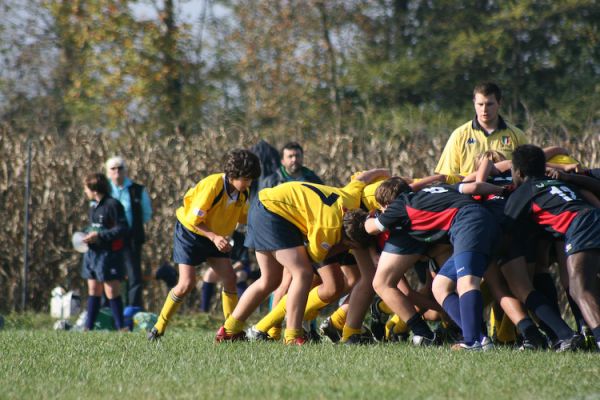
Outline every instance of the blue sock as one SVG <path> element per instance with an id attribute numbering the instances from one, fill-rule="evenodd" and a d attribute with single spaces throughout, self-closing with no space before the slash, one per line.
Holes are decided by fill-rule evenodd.
<path id="1" fill-rule="evenodd" d="M 110 306 L 112 313 L 116 329 L 119 330 L 123 329 L 125 327 L 123 313 L 123 304 L 121 296 L 117 297 L 109 300 Z"/>
<path id="2" fill-rule="evenodd" d="M 442 306 L 445 311 L 451 318 L 460 329 L 461 327 L 461 318 L 459 298 L 456 293 L 450 293 L 444 300 Z"/>
<path id="3" fill-rule="evenodd" d="M 205 282 L 203 282 L 201 290 L 201 307 L 200 307 L 202 312 L 209 312 L 211 299 L 214 293 L 216 285 L 215 283 Z"/>
<path id="4" fill-rule="evenodd" d="M 407 324 L 414 334 L 425 337 L 432 340 L 434 336 L 433 333 L 425 321 L 424 321 L 419 313 L 417 313 L 407 321 Z"/>
<path id="5" fill-rule="evenodd" d="M 237 292 L 238 294 L 238 298 L 240 298 L 248 286 L 246 281 L 243 281 L 236 283 Z"/>
<path id="6" fill-rule="evenodd" d="M 101 301 L 101 296 L 89 296 L 87 302 L 87 318 L 85 326 L 85 330 L 93 330 L 96 319 L 100 309 Z"/>
<path id="7" fill-rule="evenodd" d="M 482 323 L 483 303 L 481 292 L 478 290 L 470 290 L 459 297 L 460 315 L 461 318 L 464 343 L 471 346 L 475 341 L 479 341 L 482 335 L 481 328 Z"/>
<path id="8" fill-rule="evenodd" d="M 573 334 L 573 332 L 563 319 L 557 314 L 548 300 L 538 291 L 534 290 L 528 296 L 525 303 L 528 309 L 535 313 L 536 316 L 548 326 L 558 339 L 562 340 L 570 338 Z"/>

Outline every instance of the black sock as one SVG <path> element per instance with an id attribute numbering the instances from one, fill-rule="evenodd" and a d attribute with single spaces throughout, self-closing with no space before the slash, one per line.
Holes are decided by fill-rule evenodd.
<path id="1" fill-rule="evenodd" d="M 530 317 L 526 317 L 517 323 L 517 328 L 519 332 L 520 332 L 524 339 L 536 342 L 541 340 L 544 341 L 546 340 L 538 328 Z"/>
<path id="2" fill-rule="evenodd" d="M 96 319 L 100 309 L 101 301 L 101 296 L 88 296 L 87 305 L 87 317 L 85 326 L 86 330 L 93 330 Z"/>
<path id="3" fill-rule="evenodd" d="M 557 291 L 556 286 L 552 277 L 550 273 L 539 273 L 534 275 L 533 279 L 533 283 L 534 289 L 540 292 L 549 302 L 549 303 L 560 316 L 560 310 L 558 302 L 558 295 Z"/>
<path id="4" fill-rule="evenodd" d="M 123 304 L 121 296 L 117 297 L 109 300 L 110 305 L 116 329 L 120 330 L 125 327 L 123 313 Z"/>
<path id="5" fill-rule="evenodd" d="M 433 333 L 427 324 L 422 318 L 420 314 L 417 313 L 407 321 L 407 324 L 415 335 L 422 336 L 432 340 L 434 336 Z"/>
<path id="6" fill-rule="evenodd" d="M 551 331 L 555 334 L 558 339 L 562 340 L 570 338 L 574 333 L 571 329 L 555 310 L 553 308 L 547 299 L 540 293 L 534 290 L 528 296 L 525 303 L 528 309 L 534 312 L 537 317 L 546 324 Z"/>
<path id="7" fill-rule="evenodd" d="M 597 327 L 592 329 L 591 329 L 595 339 L 599 347 L 600 347 L 600 326 Z"/>

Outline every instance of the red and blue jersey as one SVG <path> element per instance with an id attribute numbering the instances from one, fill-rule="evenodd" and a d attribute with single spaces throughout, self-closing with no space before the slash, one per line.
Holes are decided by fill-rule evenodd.
<path id="1" fill-rule="evenodd" d="M 421 241 L 431 242 L 440 239 L 446 235 L 450 229 L 456 215 L 461 208 L 468 205 L 476 204 L 475 200 L 470 196 L 459 193 L 457 185 L 450 185 L 442 184 L 424 188 L 417 192 L 403 193 L 390 204 L 382 214 L 377 217 L 378 223 L 387 229 L 399 229 L 407 231 L 414 238 Z"/>

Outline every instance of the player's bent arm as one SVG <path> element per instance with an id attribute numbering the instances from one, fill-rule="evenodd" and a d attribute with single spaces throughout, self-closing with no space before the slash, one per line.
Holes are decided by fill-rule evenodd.
<path id="1" fill-rule="evenodd" d="M 470 182 L 466 183 L 459 184 L 459 192 L 464 194 L 473 195 L 488 195 L 492 194 L 497 195 L 502 195 L 504 190 L 502 187 L 498 186 L 485 182 Z"/>
<path id="2" fill-rule="evenodd" d="M 377 168 L 362 172 L 355 176 L 354 179 L 368 184 L 373 182 L 379 178 L 387 178 L 391 177 L 389 169 L 385 168 Z"/>
<path id="3" fill-rule="evenodd" d="M 378 218 L 368 218 L 365 222 L 365 229 L 368 234 L 372 235 L 376 235 L 384 231 L 385 231 L 385 227 L 376 219 Z"/>
<path id="4" fill-rule="evenodd" d="M 410 183 L 411 190 L 414 192 L 418 191 L 428 186 L 433 183 L 438 182 L 446 182 L 446 175 L 440 174 L 435 174 Z"/>

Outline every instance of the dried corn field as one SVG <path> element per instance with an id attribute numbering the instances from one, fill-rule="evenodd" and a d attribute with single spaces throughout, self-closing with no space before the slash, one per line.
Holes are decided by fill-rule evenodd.
<path id="1" fill-rule="evenodd" d="M 259 135 L 238 130 L 209 130 L 188 138 L 175 135 L 157 137 L 132 131 L 113 137 L 86 130 L 72 130 L 68 135 L 61 137 L 51 135 L 37 136 L 32 142 L 31 191 L 31 212 L 29 244 L 28 307 L 38 311 L 47 308 L 50 291 L 57 285 L 84 290 L 84 282 L 79 276 L 81 256 L 72 249 L 70 241 L 72 233 L 85 227 L 87 218 L 87 202 L 83 196 L 82 179 L 88 172 L 103 170 L 103 162 L 112 155 L 121 154 L 127 159 L 130 178 L 146 185 L 152 199 L 154 217 L 147 229 L 148 241 L 144 248 L 144 272 L 148 276 L 145 299 L 150 310 L 158 308 L 166 292 L 164 285 L 149 278 L 163 260 L 170 260 L 175 211 L 187 189 L 208 174 L 220 171 L 220 159 L 224 152 L 235 147 L 249 147 L 258 142 Z M 432 172 L 447 138 L 431 136 L 424 132 L 401 137 L 383 138 L 369 132 L 357 132 L 353 134 L 324 134 L 317 140 L 286 137 L 271 143 L 277 147 L 292 139 L 301 141 L 305 148 L 305 163 L 331 185 L 341 185 L 356 170 L 387 165 L 394 173 L 409 176 L 423 176 Z M 0 311 L 19 310 L 24 247 L 24 200 L 27 154 L 27 136 L 15 134 L 5 127 L 0 127 L 0 217 L 3 223 L 0 229 Z M 529 128 L 527 133 L 533 143 L 544 146 L 552 144 L 566 147 L 589 166 L 600 167 L 600 136 L 596 133 L 571 139 L 565 133 L 553 134 L 542 129 L 534 133 Z"/>

